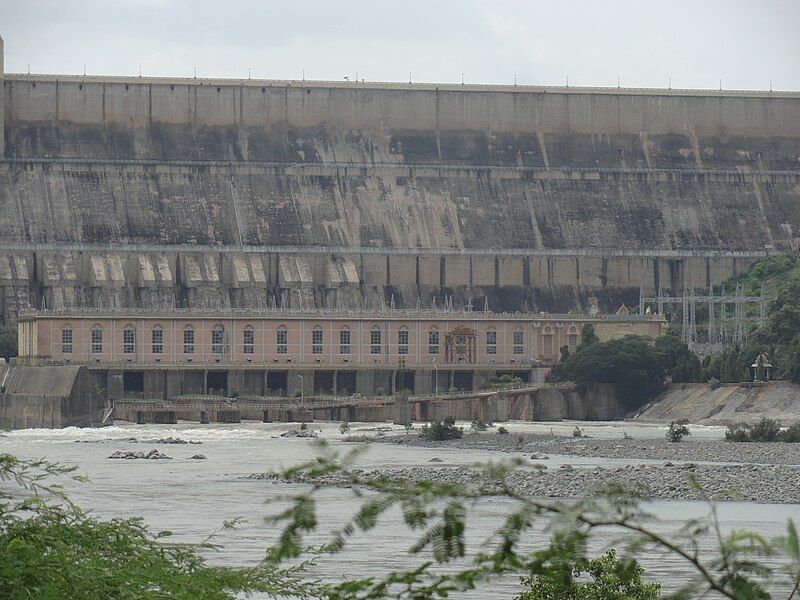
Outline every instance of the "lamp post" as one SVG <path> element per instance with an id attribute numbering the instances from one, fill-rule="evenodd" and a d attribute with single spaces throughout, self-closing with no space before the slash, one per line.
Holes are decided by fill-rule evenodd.
<path id="1" fill-rule="evenodd" d="M 297 377 L 300 381 L 301 387 L 300 389 L 301 393 L 301 408 L 304 409 L 304 378 L 303 376 L 298 374 Z"/>
<path id="2" fill-rule="evenodd" d="M 433 365 L 435 375 L 434 376 L 435 392 L 435 396 L 438 396 L 438 368 L 437 359 L 433 359 L 432 363 Z"/>

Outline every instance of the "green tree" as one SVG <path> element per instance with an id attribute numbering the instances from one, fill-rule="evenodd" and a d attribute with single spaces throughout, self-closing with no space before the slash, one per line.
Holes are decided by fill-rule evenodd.
<path id="1" fill-rule="evenodd" d="M 613 549 L 601 556 L 590 560 L 583 559 L 573 563 L 568 560 L 556 566 L 550 573 L 522 578 L 522 584 L 531 589 L 516 596 L 514 600 L 657 600 L 660 596 L 661 585 L 657 583 L 645 583 L 642 579 L 645 570 L 634 560 L 620 561 Z M 581 576 L 588 576 L 588 581 L 580 581 Z"/>
<path id="2" fill-rule="evenodd" d="M 583 328 L 581 332 L 581 342 L 578 347 L 578 351 L 593 344 L 599 341 L 599 339 L 596 334 L 594 325 L 591 323 L 587 323 Z"/>
<path id="3" fill-rule="evenodd" d="M 4 358 L 8 360 L 13 357 L 17 357 L 17 330 L 15 326 L 0 326 L 0 357 Z"/>
<path id="4" fill-rule="evenodd" d="M 700 361 L 696 354 L 690 350 L 687 344 L 674 335 L 668 334 L 656 338 L 655 347 L 658 357 L 661 362 L 666 375 L 674 382 L 678 383 L 697 382 L 702 381 L 702 373 Z"/>
<path id="5" fill-rule="evenodd" d="M 629 409 L 637 408 L 647 402 L 660 388 L 665 376 L 660 357 L 651 339 L 640 336 L 628 336 L 606 342 L 596 342 L 583 348 L 570 357 L 563 365 L 562 376 L 566 379 L 581 384 L 604 383 L 614 384 L 618 398 Z"/>

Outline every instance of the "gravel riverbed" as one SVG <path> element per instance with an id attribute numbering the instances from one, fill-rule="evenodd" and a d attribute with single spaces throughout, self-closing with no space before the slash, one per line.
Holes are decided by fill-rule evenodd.
<path id="1" fill-rule="evenodd" d="M 460 448 L 512 452 L 556 454 L 580 457 L 593 457 L 614 459 L 734 463 L 750 463 L 764 465 L 789 465 L 800 466 L 800 444 L 752 442 L 747 443 L 718 440 L 695 440 L 689 437 L 678 443 L 672 443 L 665 439 L 654 439 L 650 438 L 632 439 L 576 438 L 572 437 L 526 434 L 516 434 L 500 435 L 494 432 L 467 434 L 462 439 L 437 442 L 421 438 L 415 435 L 379 438 L 374 441 L 430 448 Z"/>
<path id="2" fill-rule="evenodd" d="M 738 465 L 719 466 L 686 464 L 666 466 L 632 465 L 616 468 L 548 468 L 544 464 L 531 461 L 530 468 L 522 468 L 509 474 L 508 481 L 510 488 L 517 493 L 533 497 L 574 498 L 583 495 L 593 488 L 623 481 L 633 487 L 648 499 L 708 499 L 750 501 L 768 503 L 800 503 L 800 469 L 786 466 Z M 437 483 L 469 483 L 488 490 L 497 489 L 497 485 L 485 477 L 482 472 L 466 467 L 415 467 L 376 470 L 358 469 L 352 471 L 359 480 L 386 477 L 412 481 L 433 481 Z M 335 473 L 316 479 L 316 483 L 347 487 L 353 485 L 353 479 L 345 473 Z M 249 478 L 282 481 L 270 475 L 253 474 Z M 692 477 L 703 487 L 699 490 L 689 482 Z M 296 482 L 307 482 L 306 477 L 298 477 Z"/>

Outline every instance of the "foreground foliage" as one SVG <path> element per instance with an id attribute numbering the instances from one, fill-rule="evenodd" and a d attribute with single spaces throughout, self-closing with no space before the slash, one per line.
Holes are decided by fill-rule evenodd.
<path id="1" fill-rule="evenodd" d="M 211 548 L 210 539 L 198 546 L 165 543 L 170 532 L 151 533 L 139 519 L 100 520 L 86 515 L 66 498 L 59 486 L 46 484 L 50 476 L 75 477 L 74 470 L 40 461 L 23 461 L 4 453 L 0 457 L 0 560 L 0 597 L 14 599 L 95 599 L 99 598 L 130 599 L 165 598 L 183 599 L 208 598 L 212 599 L 233 598 L 239 592 L 261 592 L 271 596 L 315 597 L 315 586 L 300 580 L 302 567 L 280 568 L 267 562 L 250 569 L 232 569 L 208 566 L 196 551 Z"/>
<path id="2" fill-rule="evenodd" d="M 259 565 L 251 569 L 214 568 L 206 565 L 197 550 L 213 548 L 208 542 L 196 548 L 166 543 L 165 534 L 153 535 L 137 519 L 102 521 L 83 514 L 56 487 L 44 485 L 47 476 L 75 476 L 72 469 L 0 455 L 0 598 L 233 598 L 259 591 L 271 596 L 359 600 L 376 599 L 431 600 L 488 585 L 497 577 L 520 577 L 524 587 L 518 600 L 650 600 L 659 596 L 659 584 L 648 581 L 635 557 L 670 555 L 683 561 L 694 578 L 676 592 L 675 598 L 722 597 L 732 599 L 775 598 L 775 583 L 788 591 L 784 597 L 795 598 L 800 581 L 800 540 L 791 520 L 785 537 L 773 541 L 747 531 L 722 532 L 713 499 L 708 517 L 689 521 L 673 536 L 662 534 L 653 516 L 642 509 L 637 491 L 618 486 L 592 490 L 576 501 L 537 500 L 515 494 L 506 481 L 518 462 L 482 465 L 483 473 L 494 484 L 490 492 L 477 484 L 361 478 L 351 469 L 366 446 L 341 452 L 318 440 L 315 459 L 273 475 L 287 482 L 308 481 L 298 492 L 272 498 L 282 506 L 266 523 L 279 529 L 279 538 Z M 343 581 L 317 585 L 304 581 L 304 557 L 322 555 L 320 560 L 334 560 L 361 531 L 378 537 L 380 525 L 409 529 L 411 569 L 368 577 L 351 574 Z M 346 477 L 354 502 L 352 515 L 341 515 L 327 545 L 310 550 L 305 538 L 322 527 L 317 508 L 327 487 L 322 478 L 334 474 Z M 468 552 L 466 538 L 471 514 L 487 502 L 495 504 L 502 498 L 501 523 L 476 552 Z M 613 552 L 608 546 L 597 555 L 597 533 L 606 530 L 614 532 Z M 534 530 L 550 533 L 533 550 L 528 545 Z M 717 542 L 717 551 L 699 550 L 709 537 Z"/>
<path id="3" fill-rule="evenodd" d="M 318 440 L 319 456 L 312 461 L 278 474 L 288 482 L 302 475 L 311 481 L 336 472 L 346 473 L 353 492 L 362 504 L 334 533 L 324 552 L 341 553 L 356 533 L 374 531 L 383 520 L 390 521 L 398 512 L 405 526 L 417 533 L 408 553 L 419 556 L 417 568 L 402 572 L 390 572 L 381 577 L 354 579 L 324 587 L 323 597 L 339 600 L 394 598 L 421 600 L 449 596 L 484 585 L 500 575 L 517 574 L 529 589 L 517 597 L 521 600 L 569 600 L 580 598 L 647 600 L 658 597 L 659 585 L 645 583 L 635 557 L 671 555 L 683 561 L 694 578 L 674 592 L 673 598 L 721 597 L 738 600 L 776 597 L 775 583 L 787 590 L 785 597 L 795 599 L 800 581 L 800 542 L 793 521 L 788 523 L 786 536 L 772 541 L 754 532 L 736 530 L 726 533 L 722 530 L 713 499 L 709 500 L 710 512 L 705 518 L 688 520 L 673 537 L 660 533 L 654 516 L 642 509 L 637 491 L 619 485 L 593 490 L 576 501 L 537 500 L 515 494 L 506 483 L 509 473 L 519 462 L 483 465 L 484 474 L 494 482 L 491 492 L 469 484 L 400 481 L 386 478 L 362 479 L 348 470 L 362 450 L 356 448 L 343 456 Z M 304 536 L 318 528 L 317 495 L 325 486 L 313 484 L 308 490 L 281 498 L 291 506 L 272 517 L 270 524 L 284 524 L 280 542 L 269 551 L 273 560 L 297 558 L 303 554 Z M 500 495 L 509 509 L 502 522 L 476 555 L 469 557 L 465 538 L 470 513 L 478 504 Z M 602 529 L 616 533 L 615 552 L 592 558 L 589 545 Z M 533 551 L 524 549 L 524 542 L 543 525 L 551 536 Z M 716 551 L 701 550 L 701 540 L 717 540 Z M 768 556 L 779 568 L 764 563 Z"/>
<path id="4" fill-rule="evenodd" d="M 644 569 L 635 561 L 620 561 L 613 549 L 601 556 L 590 560 L 581 559 L 574 563 L 568 560 L 552 573 L 523 577 L 521 582 L 530 590 L 517 595 L 515 600 L 657 600 L 660 596 L 660 583 L 647 583 L 642 580 Z M 580 579 L 585 576 L 589 577 L 585 582 Z"/>

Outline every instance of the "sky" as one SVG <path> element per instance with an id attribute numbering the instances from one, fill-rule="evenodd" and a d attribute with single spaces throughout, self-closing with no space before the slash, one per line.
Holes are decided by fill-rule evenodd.
<path id="1" fill-rule="evenodd" d="M 708 88 L 752 89 L 800 90 L 800 0 L 345 0 L 0 0 L 0 35 L 5 41 L 5 72 L 79 74 L 96 75 L 139 75 L 191 77 L 213 77 L 334 80 L 403 81 L 461 83 L 523 84 L 581 86 Z"/>

